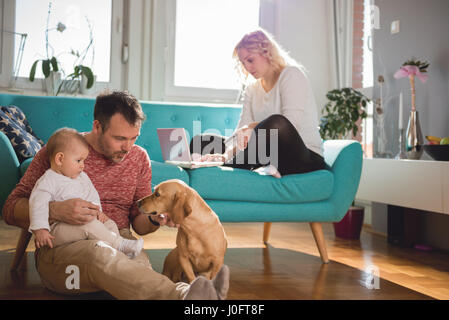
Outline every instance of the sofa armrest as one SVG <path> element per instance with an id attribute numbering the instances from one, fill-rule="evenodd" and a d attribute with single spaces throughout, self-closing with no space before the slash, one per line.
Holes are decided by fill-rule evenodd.
<path id="1" fill-rule="evenodd" d="M 6 199 L 10 193 L 14 188 L 20 179 L 20 175 L 19 168 L 20 164 L 13 148 L 9 140 L 6 135 L 2 132 L 0 132 L 0 175 L 1 179 L 0 188 L 0 215 L 2 210 L 4 203 Z"/>
<path id="2" fill-rule="evenodd" d="M 334 214 L 335 212 L 334 221 L 340 221 L 346 213 L 354 199 L 359 185 L 361 175 L 363 159 L 363 154 L 361 146 L 359 142 L 354 140 L 328 140 L 324 142 L 324 157 L 327 164 L 334 175 L 334 190 L 330 198 L 331 203 L 335 206 Z"/>

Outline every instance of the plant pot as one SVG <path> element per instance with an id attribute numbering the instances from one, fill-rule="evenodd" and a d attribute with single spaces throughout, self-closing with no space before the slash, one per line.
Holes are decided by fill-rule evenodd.
<path id="1" fill-rule="evenodd" d="M 59 71 L 51 71 L 49 77 L 45 78 L 44 81 L 45 85 L 45 89 L 48 95 L 50 95 L 55 96 L 62 81 L 62 73 Z"/>
<path id="2" fill-rule="evenodd" d="M 336 237 L 347 239 L 359 239 L 364 219 L 364 207 L 350 207 L 346 214 L 340 222 L 334 222 L 333 224 Z"/>
<path id="3" fill-rule="evenodd" d="M 80 81 L 75 79 L 71 79 L 73 80 L 66 80 L 62 81 L 64 82 L 62 87 L 64 92 L 68 94 L 72 94 L 75 95 L 78 91 L 80 87 Z"/>
<path id="4" fill-rule="evenodd" d="M 87 78 L 83 73 L 81 76 L 80 89 L 80 93 L 83 94 L 87 95 L 91 95 L 95 94 L 96 80 L 97 75 L 94 75 L 94 82 L 92 87 L 88 89 L 87 88 Z"/>

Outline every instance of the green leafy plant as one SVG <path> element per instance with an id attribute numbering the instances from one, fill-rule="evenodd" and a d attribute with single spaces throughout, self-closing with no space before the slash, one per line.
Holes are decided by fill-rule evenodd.
<path id="1" fill-rule="evenodd" d="M 57 96 L 64 86 L 66 91 L 70 87 L 78 90 L 80 84 L 72 81 L 77 80 L 80 82 L 83 75 L 87 78 L 87 83 L 86 88 L 89 89 L 93 87 L 95 80 L 94 74 L 90 67 L 85 65 L 84 61 L 90 50 L 92 50 L 92 65 L 94 60 L 95 50 L 94 52 L 93 32 L 92 25 L 86 16 L 86 19 L 90 34 L 89 42 L 81 53 L 72 49 L 68 52 L 64 52 L 70 54 L 75 57 L 73 68 L 73 72 L 66 76 L 64 80 L 60 83 L 56 93 Z M 49 23 L 50 19 L 52 2 L 49 2 L 47 20 L 47 24 L 45 32 L 46 42 L 46 58 L 37 60 L 33 63 L 30 71 L 29 80 L 34 82 L 37 67 L 39 63 L 42 63 L 42 71 L 45 78 L 49 77 L 52 71 L 62 71 L 63 75 L 67 74 L 59 67 L 60 65 L 57 58 L 54 54 L 54 50 L 49 41 L 49 32 L 55 30 L 62 33 L 67 28 L 63 23 L 59 22 L 55 28 L 50 28 Z"/>
<path id="2" fill-rule="evenodd" d="M 412 58 L 404 62 L 402 66 L 406 66 L 409 65 L 418 67 L 420 72 L 425 73 L 427 72 L 427 68 L 428 68 L 430 64 L 426 61 L 421 61 L 416 59 L 416 58 Z"/>
<path id="3" fill-rule="evenodd" d="M 39 59 L 34 62 L 32 66 L 30 71 L 29 78 L 30 81 L 34 81 L 35 77 L 36 69 L 39 62 L 42 62 L 42 71 L 44 75 L 45 78 L 48 78 L 50 76 L 50 72 L 53 71 L 57 72 L 59 70 L 57 58 L 53 56 L 54 57 L 52 57 L 48 59 Z"/>
<path id="4" fill-rule="evenodd" d="M 90 41 L 86 47 L 81 53 L 77 51 L 71 50 L 71 54 L 76 57 L 74 65 L 74 71 L 66 77 L 70 80 L 77 80 L 81 81 L 81 77 L 84 75 L 87 79 L 86 89 L 90 89 L 94 84 L 95 78 L 93 73 L 90 67 L 84 65 L 84 61 L 90 49 L 92 49 L 93 54 L 92 55 L 92 63 L 93 63 L 95 52 L 93 44 L 93 31 L 92 26 L 88 18 L 86 16 L 86 20 L 89 30 Z"/>
<path id="5" fill-rule="evenodd" d="M 32 82 L 35 78 L 36 69 L 39 62 L 43 63 L 42 64 L 42 71 L 46 79 L 50 76 L 51 71 L 55 71 L 55 72 L 59 71 L 58 63 L 57 59 L 54 54 L 55 53 L 49 54 L 49 49 L 54 51 L 50 44 L 49 39 L 49 31 L 56 30 L 62 33 L 66 28 L 66 26 L 60 22 L 58 24 L 56 28 L 49 28 L 49 24 L 52 4 L 50 1 L 49 4 L 47 18 L 47 23 L 45 32 L 46 46 L 46 59 L 39 59 L 34 62 L 30 70 L 29 79 Z"/>
<path id="6" fill-rule="evenodd" d="M 361 93 L 351 88 L 344 88 L 329 91 L 326 96 L 329 101 L 325 106 L 320 123 L 320 134 L 323 139 L 343 139 L 350 131 L 355 136 L 358 130 L 357 121 L 360 119 L 364 119 L 368 116 L 365 110 L 367 104 L 370 100 Z"/>

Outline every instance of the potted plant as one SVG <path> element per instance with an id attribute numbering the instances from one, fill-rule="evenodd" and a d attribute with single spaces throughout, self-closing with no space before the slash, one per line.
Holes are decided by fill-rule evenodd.
<path id="1" fill-rule="evenodd" d="M 352 88 L 344 88 L 342 89 L 336 89 L 328 92 L 326 96 L 329 101 L 326 103 L 320 123 L 320 134 L 323 139 L 343 139 L 347 137 L 350 132 L 355 137 L 359 129 L 357 124 L 360 119 L 364 120 L 367 116 L 365 109 L 370 99 Z M 354 203 L 340 222 L 333 223 L 335 233 L 337 237 L 349 239 L 359 239 L 364 217 L 364 207 L 355 207 Z"/>
<path id="2" fill-rule="evenodd" d="M 76 93 L 78 89 L 82 92 L 93 87 L 95 81 L 95 77 L 90 67 L 86 66 L 84 61 L 91 48 L 93 53 L 93 33 L 90 21 L 86 18 L 90 33 L 90 37 L 89 42 L 85 49 L 80 53 L 72 49 L 68 52 L 64 52 L 74 56 L 75 60 L 73 66 L 73 72 L 71 73 L 62 80 L 62 74 L 66 74 L 62 69 L 53 48 L 50 44 L 49 37 L 49 32 L 55 30 L 62 33 L 66 30 L 66 26 L 63 23 L 59 22 L 55 28 L 49 28 L 52 2 L 49 2 L 47 20 L 47 24 L 45 32 L 46 48 L 46 58 L 38 59 L 33 63 L 30 71 L 29 80 L 34 82 L 37 67 L 40 62 L 42 65 L 42 71 L 45 78 L 46 89 L 49 94 L 57 95 L 63 90 L 69 93 Z M 94 58 L 94 54 L 92 54 L 92 62 Z"/>
<path id="3" fill-rule="evenodd" d="M 66 26 L 60 22 L 57 24 L 56 28 L 49 28 L 49 24 L 51 11 L 51 7 L 52 3 L 50 1 L 49 4 L 47 18 L 47 23 L 45 31 L 46 49 L 46 58 L 42 59 L 37 59 L 32 65 L 29 76 L 29 79 L 32 83 L 35 79 L 36 69 L 38 64 L 41 63 L 42 67 L 42 71 L 43 75 L 44 75 L 47 93 L 55 95 L 61 83 L 61 79 L 62 77 L 59 66 L 59 63 L 56 56 L 54 55 L 54 51 L 50 44 L 49 39 L 49 31 L 55 30 L 62 33 L 66 28 Z M 51 48 L 52 54 L 49 53 Z"/>
<path id="4" fill-rule="evenodd" d="M 86 66 L 84 63 L 86 57 L 90 49 L 92 49 L 92 64 L 94 59 L 95 53 L 93 43 L 93 32 L 91 24 L 86 16 L 86 19 L 89 29 L 90 40 L 85 49 L 81 53 L 72 49 L 71 54 L 76 57 L 74 64 L 74 68 L 72 73 L 65 78 L 70 81 L 77 81 L 79 85 L 79 89 L 81 94 L 89 93 L 89 89 L 91 89 L 94 85 L 96 77 L 90 67 Z"/>
<path id="5" fill-rule="evenodd" d="M 367 104 L 370 100 L 361 93 L 351 88 L 345 88 L 341 89 L 336 89 L 328 92 L 326 96 L 329 101 L 325 106 L 323 111 L 324 115 L 321 119 L 320 126 L 320 134 L 323 139 L 344 139 L 351 130 L 354 137 L 359 129 L 357 122 L 360 119 L 365 119 L 367 116 L 365 109 Z"/>

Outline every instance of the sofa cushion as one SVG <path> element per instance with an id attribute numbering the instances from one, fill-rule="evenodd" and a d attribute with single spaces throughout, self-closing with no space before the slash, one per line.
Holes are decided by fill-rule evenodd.
<path id="1" fill-rule="evenodd" d="M 166 180 L 173 179 L 179 179 L 183 181 L 187 184 L 189 184 L 189 177 L 187 173 L 183 168 L 179 167 L 152 160 L 151 159 L 152 175 L 151 183 L 152 185 L 152 190 L 154 190 L 154 187 L 160 183 Z"/>
<path id="2" fill-rule="evenodd" d="M 332 172 L 325 170 L 320 170 L 313 172 L 302 174 L 287 175 L 279 179 L 271 176 L 263 176 L 251 171 L 226 167 L 214 167 L 212 168 L 203 168 L 187 170 L 190 178 L 190 186 L 196 190 L 204 199 L 273 203 L 297 203 L 319 201 L 329 198 L 333 190 L 333 185 L 334 181 Z"/>
<path id="3" fill-rule="evenodd" d="M 44 143 L 35 135 L 24 114 L 17 106 L 2 106 L 0 110 L 0 130 L 9 138 L 17 156 L 20 162 L 22 162 L 26 159 L 33 157 L 40 149 Z"/>

